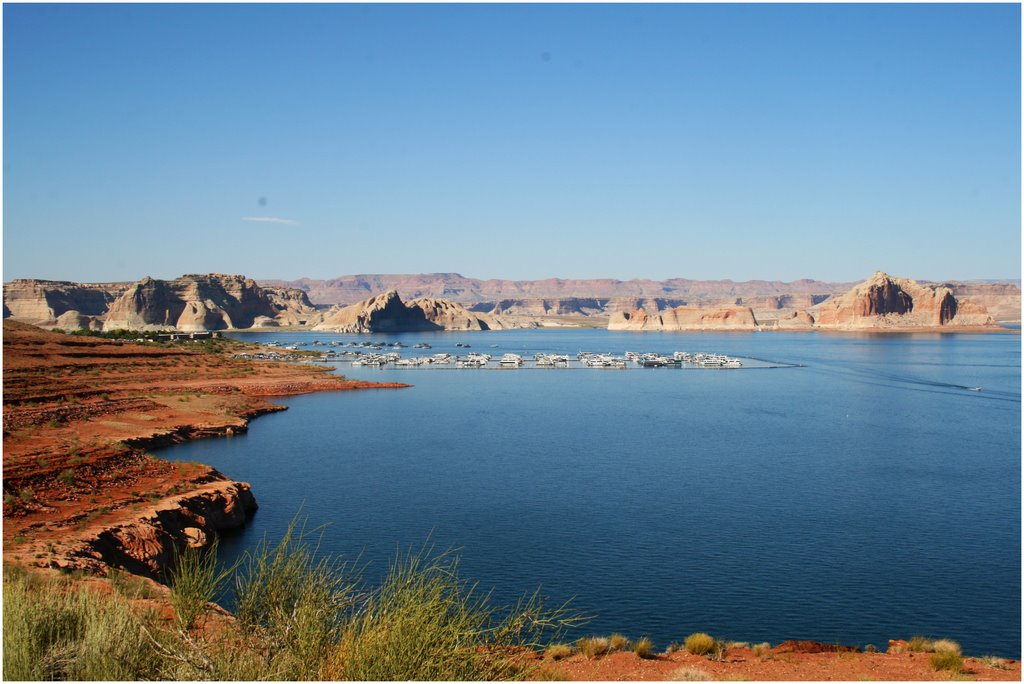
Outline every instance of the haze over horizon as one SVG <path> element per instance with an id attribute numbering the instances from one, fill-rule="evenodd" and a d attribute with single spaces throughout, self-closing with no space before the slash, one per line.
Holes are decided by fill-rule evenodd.
<path id="1" fill-rule="evenodd" d="M 259 280 L 330 279 L 343 274 L 457 273 L 483 279 L 641 279 L 862 281 L 877 270 L 921 280 L 1020 279 L 1020 5 L 44 5 L 4 6 L 4 279 L 25 278 L 102 282 L 209 272 L 241 273 Z"/>

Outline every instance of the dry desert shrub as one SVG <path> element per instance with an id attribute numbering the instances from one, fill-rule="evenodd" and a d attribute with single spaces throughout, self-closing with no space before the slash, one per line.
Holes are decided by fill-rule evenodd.
<path id="1" fill-rule="evenodd" d="M 630 640 L 625 636 L 615 632 L 609 639 L 609 647 L 610 651 L 621 651 L 627 649 L 630 645 Z"/>
<path id="2" fill-rule="evenodd" d="M 706 633 L 694 633 L 685 638 L 684 647 L 687 652 L 693 655 L 708 655 L 715 649 L 716 641 L 713 637 Z"/>
<path id="3" fill-rule="evenodd" d="M 633 644 L 633 652 L 639 657 L 645 659 L 653 657 L 653 643 L 648 637 L 642 637 Z"/>
<path id="4" fill-rule="evenodd" d="M 961 647 L 957 642 L 949 639 L 940 639 L 932 642 L 932 650 L 938 653 L 951 652 L 961 654 Z"/>
<path id="5" fill-rule="evenodd" d="M 752 652 L 754 656 L 759 658 L 763 658 L 767 655 L 771 648 L 771 645 L 767 642 L 763 642 L 752 647 Z"/>
<path id="6" fill-rule="evenodd" d="M 980 657 L 982 664 L 990 668 L 1004 670 L 1010 669 L 1007 664 L 1007 660 L 996 656 L 989 655 Z"/>
<path id="7" fill-rule="evenodd" d="M 948 651 L 941 651 L 935 653 L 931 656 L 930 661 L 932 668 L 937 671 L 948 671 L 953 673 L 957 673 L 961 672 L 963 665 L 963 658 L 958 652 Z"/>
<path id="8" fill-rule="evenodd" d="M 706 673 L 698 669 L 690 667 L 683 667 L 671 672 L 668 678 L 671 681 L 709 681 L 713 678 Z"/>
<path id="9" fill-rule="evenodd" d="M 905 650 L 912 652 L 930 652 L 934 651 L 933 641 L 923 636 L 915 635 L 907 643 Z"/>
<path id="10" fill-rule="evenodd" d="M 606 654 L 609 652 L 611 644 L 609 639 L 605 637 L 586 637 L 577 640 L 577 650 L 588 658 L 595 658 Z"/>
<path id="11" fill-rule="evenodd" d="M 561 643 L 550 645 L 545 651 L 545 657 L 555 661 L 570 657 L 574 652 L 572 645 Z"/>
<path id="12" fill-rule="evenodd" d="M 567 674 L 555 668 L 549 667 L 541 667 L 528 674 L 531 681 L 567 681 L 570 679 Z"/>

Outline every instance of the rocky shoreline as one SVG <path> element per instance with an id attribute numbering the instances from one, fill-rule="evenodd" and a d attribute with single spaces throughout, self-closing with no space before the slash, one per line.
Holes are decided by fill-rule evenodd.
<path id="1" fill-rule="evenodd" d="M 308 364 L 258 363 L 236 360 L 221 351 L 198 351 L 177 346 L 138 345 L 44 331 L 31 326 L 4 321 L 4 560 L 27 565 L 105 575 L 113 568 L 160 580 L 176 548 L 206 546 L 219 531 L 243 525 L 257 506 L 249 486 L 204 465 L 172 463 L 149 455 L 148 450 L 206 437 L 229 437 L 246 431 L 252 418 L 288 408 L 265 399 L 311 392 L 401 388 L 404 384 L 355 381 L 328 374 L 329 369 Z M 230 348 L 245 345 L 223 341 Z"/>

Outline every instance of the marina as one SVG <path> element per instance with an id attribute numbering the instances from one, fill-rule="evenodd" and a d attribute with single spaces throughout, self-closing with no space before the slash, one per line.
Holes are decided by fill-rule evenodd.
<path id="1" fill-rule="evenodd" d="M 737 369 L 794 367 L 798 365 L 726 355 L 721 353 L 677 351 L 670 353 L 625 351 L 621 353 L 581 351 L 574 355 L 551 352 L 537 352 L 531 355 L 509 352 L 499 355 L 472 351 L 463 353 L 471 345 L 457 342 L 455 352 L 442 352 L 404 357 L 399 350 L 407 346 L 400 342 L 360 341 L 333 341 L 326 343 L 319 340 L 282 345 L 276 342 L 268 342 L 266 346 L 294 352 L 301 347 L 329 347 L 327 351 L 317 351 L 319 362 L 345 364 L 362 368 L 502 369 L 609 369 L 618 370 L 641 369 Z M 279 352 L 272 349 L 265 352 L 236 354 L 238 358 L 274 360 L 279 359 Z M 417 343 L 411 346 L 418 350 L 431 350 L 431 344 Z"/>

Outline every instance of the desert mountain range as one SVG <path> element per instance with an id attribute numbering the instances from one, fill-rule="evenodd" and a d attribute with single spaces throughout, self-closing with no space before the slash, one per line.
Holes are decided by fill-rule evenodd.
<path id="1" fill-rule="evenodd" d="M 77 283 L 60 281 L 16 280 L 4 286 L 4 317 L 41 326 L 66 329 L 211 330 L 294 326 L 337 332 L 420 330 L 494 330 L 503 328 L 578 325 L 623 330 L 872 329 L 979 326 L 1020 321 L 1020 287 L 1012 283 L 919 282 L 878 272 L 866 281 L 854 285 L 807 280 L 786 283 L 777 281 L 613 280 L 562 280 L 520 281 L 468 279 L 455 274 L 348 276 L 328 281 L 255 281 L 240 275 L 187 275 L 167 281 L 147 277 L 133 283 Z"/>

